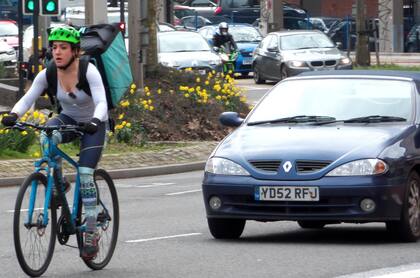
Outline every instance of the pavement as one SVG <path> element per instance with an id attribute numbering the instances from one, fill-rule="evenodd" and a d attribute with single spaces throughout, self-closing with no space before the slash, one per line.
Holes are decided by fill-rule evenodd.
<path id="1" fill-rule="evenodd" d="M 217 146 L 217 142 L 212 142 L 202 141 L 200 142 L 184 142 L 183 146 L 173 143 L 174 147 L 169 147 L 159 151 L 149 151 L 133 153 L 111 154 L 107 154 L 103 155 L 98 167 L 107 170 L 114 179 L 123 178 L 127 178 L 178 173 L 199 170 L 204 170 L 205 162 L 213 150 Z M 12 160 L 0 160 L 0 187 L 20 185 L 26 176 L 33 172 L 35 159 L 14 159 Z M 73 168 L 64 162 L 63 167 L 65 175 L 71 182 L 75 176 Z"/>

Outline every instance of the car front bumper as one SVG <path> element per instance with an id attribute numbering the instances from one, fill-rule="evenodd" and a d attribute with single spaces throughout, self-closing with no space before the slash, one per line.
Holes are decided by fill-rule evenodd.
<path id="1" fill-rule="evenodd" d="M 320 71 L 339 70 L 349 70 L 353 69 L 353 67 L 350 63 L 350 65 L 339 65 L 334 67 L 312 68 L 308 67 L 302 68 L 292 68 L 287 66 L 286 68 L 288 76 L 295 76 L 300 74 L 301 73 L 311 71 Z"/>
<path id="2" fill-rule="evenodd" d="M 399 178 L 389 179 L 374 177 L 325 177 L 319 180 L 301 181 L 260 180 L 249 177 L 220 176 L 206 173 L 203 182 L 203 196 L 208 218 L 234 218 L 264 221 L 291 220 L 318 220 L 348 222 L 365 222 L 399 220 L 404 197 L 405 187 L 404 181 Z M 258 186 L 315 186 L 319 188 L 320 201 L 259 201 L 254 199 L 255 191 Z M 369 198 L 375 201 L 376 207 L 374 211 L 369 213 L 363 211 L 360 206 L 360 202 L 365 198 Z M 210 208 L 209 201 L 212 196 L 218 196 L 222 201 L 222 205 L 217 211 Z"/>

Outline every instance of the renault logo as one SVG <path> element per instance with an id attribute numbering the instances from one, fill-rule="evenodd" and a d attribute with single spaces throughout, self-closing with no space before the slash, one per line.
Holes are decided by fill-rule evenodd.
<path id="1" fill-rule="evenodd" d="M 287 173 L 291 170 L 292 166 L 292 163 L 290 161 L 286 161 L 283 165 L 283 168 L 286 173 Z"/>

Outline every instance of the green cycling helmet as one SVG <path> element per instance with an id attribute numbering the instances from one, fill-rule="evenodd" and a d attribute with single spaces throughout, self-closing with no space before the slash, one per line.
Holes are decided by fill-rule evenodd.
<path id="1" fill-rule="evenodd" d="M 60 27 L 56 27 L 51 30 L 48 37 L 49 42 L 51 43 L 54 41 L 61 41 L 68 42 L 71 44 L 80 44 L 80 33 L 74 27 L 68 26 L 64 26 Z"/>

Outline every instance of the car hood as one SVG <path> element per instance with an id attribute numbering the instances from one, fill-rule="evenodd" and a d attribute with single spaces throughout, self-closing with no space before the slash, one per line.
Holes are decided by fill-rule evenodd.
<path id="1" fill-rule="evenodd" d="M 339 59 L 344 56 L 343 55 L 337 48 L 311 48 L 313 49 L 293 50 L 289 50 L 283 51 L 281 52 L 284 60 L 286 61 L 295 60 L 303 61 L 330 60 L 335 60 Z"/>
<path id="2" fill-rule="evenodd" d="M 374 126 L 358 125 L 315 126 L 309 125 L 300 125 L 292 126 L 279 125 L 275 126 L 243 126 L 234 132 L 224 140 L 213 154 L 214 156 L 227 158 L 242 165 L 253 175 L 263 179 L 267 177 L 259 171 L 252 167 L 249 161 L 267 160 L 290 161 L 294 165 L 294 161 L 329 161 L 329 165 L 321 171 L 306 177 L 313 178 L 319 178 L 339 165 L 353 160 L 379 157 L 385 148 L 396 143 L 408 133 L 413 131 L 414 127 L 407 125 L 378 125 Z M 287 179 L 302 179 L 301 175 L 288 175 Z"/>
<path id="3" fill-rule="evenodd" d="M 259 42 L 238 42 L 237 45 L 238 49 L 242 52 L 253 52 L 256 47 L 258 46 Z"/>
<path id="4" fill-rule="evenodd" d="M 219 60 L 219 56 L 214 53 L 209 51 L 197 51 L 193 52 L 187 52 L 163 53 L 159 53 L 159 62 L 162 63 L 172 63 L 172 64 L 176 63 L 176 67 L 204 67 L 209 66 L 210 62 L 213 61 Z"/>

